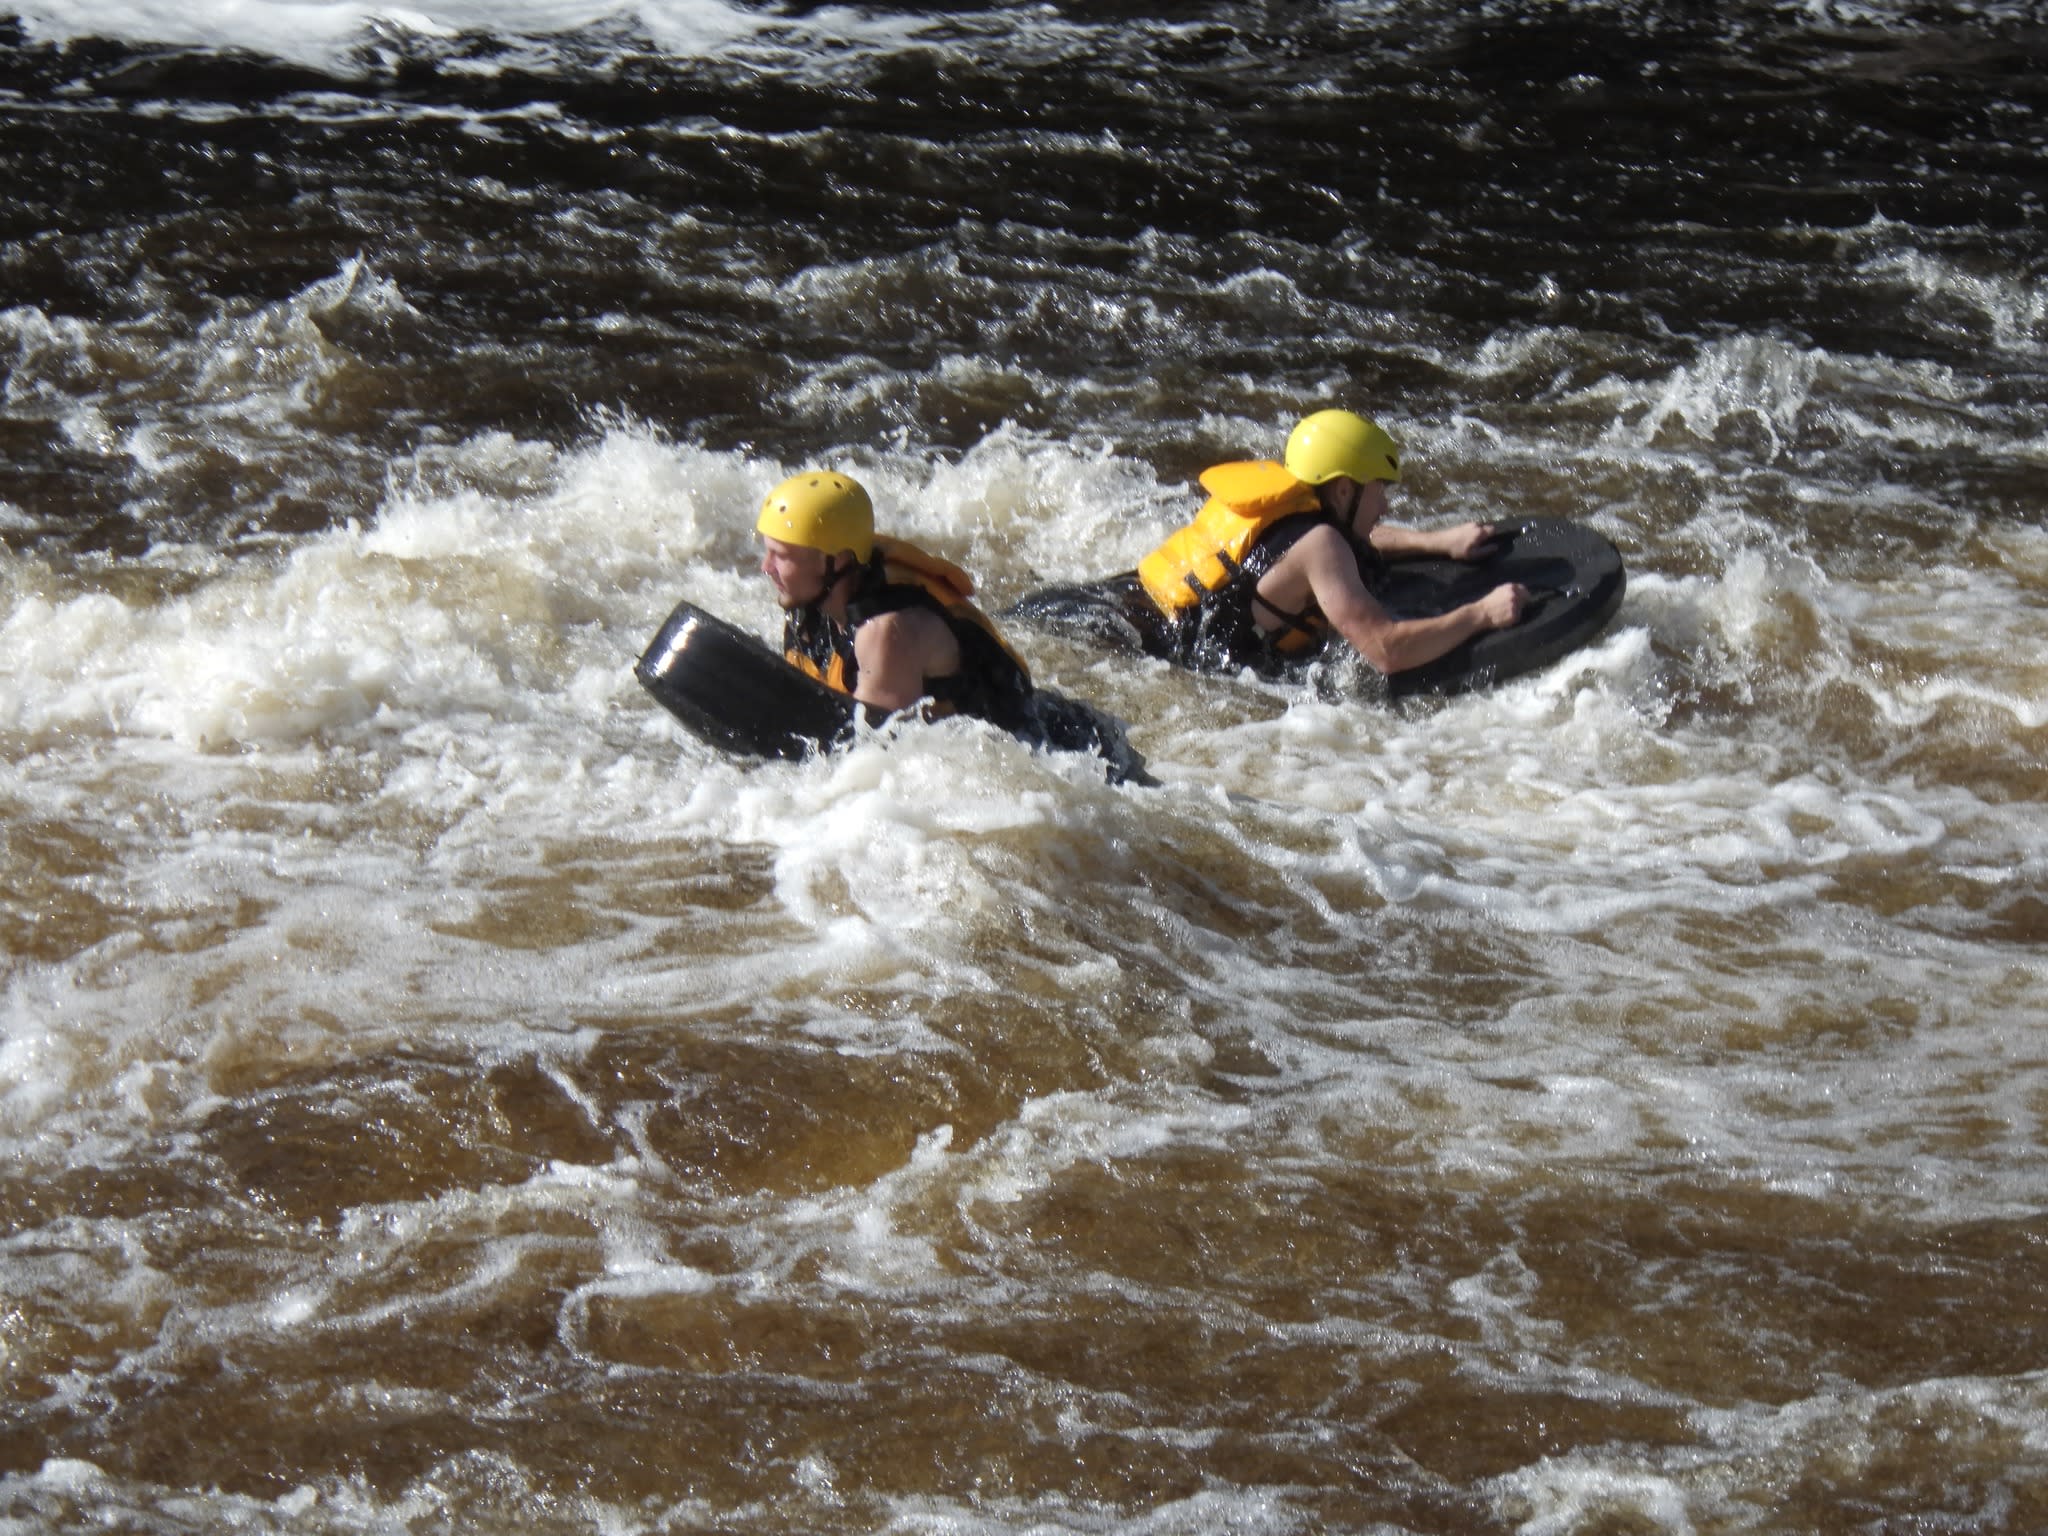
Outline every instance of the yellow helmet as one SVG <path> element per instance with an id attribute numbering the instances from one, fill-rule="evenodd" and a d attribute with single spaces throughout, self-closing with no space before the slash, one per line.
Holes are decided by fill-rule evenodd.
<path id="1" fill-rule="evenodd" d="M 785 543 L 833 554 L 850 548 L 862 563 L 870 559 L 874 544 L 873 504 L 866 490 L 848 476 L 828 471 L 806 471 L 782 481 L 765 498 L 756 524 L 757 532 Z"/>
<path id="2" fill-rule="evenodd" d="M 1348 410 L 1328 409 L 1311 414 L 1300 421 L 1290 433 L 1285 450 L 1285 468 L 1299 480 L 1316 486 L 1342 475 L 1360 483 L 1400 480 L 1399 451 L 1393 439 L 1379 426 Z"/>

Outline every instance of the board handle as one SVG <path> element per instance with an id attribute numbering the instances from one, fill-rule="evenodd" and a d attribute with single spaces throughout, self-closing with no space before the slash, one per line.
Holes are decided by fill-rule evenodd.
<path id="1" fill-rule="evenodd" d="M 1584 595 L 1578 583 L 1563 586 L 1553 585 L 1528 586 L 1528 595 L 1519 622 L 1526 623 L 1539 609 L 1560 598 L 1575 598 Z"/>

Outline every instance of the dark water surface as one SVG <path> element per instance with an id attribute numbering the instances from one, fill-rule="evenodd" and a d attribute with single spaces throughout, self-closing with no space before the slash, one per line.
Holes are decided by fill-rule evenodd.
<path id="1" fill-rule="evenodd" d="M 7 1531 L 1995 1533 L 2048 1530 L 2048 665 L 2047 304 L 2048 23 L 2029 5 L 1565 3 L 840 7 L 581 2 L 208 9 L 47 0 L 0 16 L 0 1488 Z M 1332 402 L 1376 413 L 1407 450 L 1397 517 L 1578 516 L 1623 549 L 1630 595 L 1597 645 L 1496 693 L 1394 707 L 1108 659 L 1020 630 L 1039 679 L 1121 715 L 1165 784 L 1144 790 L 957 722 L 878 737 L 827 763 L 722 761 L 645 700 L 629 664 L 679 596 L 769 631 L 750 522 L 764 488 L 807 463 L 851 467 L 890 527 L 969 565 L 995 607 L 1035 586 L 1125 569 L 1193 506 L 1201 467 L 1274 451 L 1298 414 Z"/>

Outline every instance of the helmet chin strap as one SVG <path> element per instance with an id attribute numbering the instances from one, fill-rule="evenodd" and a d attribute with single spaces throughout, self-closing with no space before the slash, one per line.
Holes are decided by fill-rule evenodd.
<path id="1" fill-rule="evenodd" d="M 1318 497 L 1326 517 L 1336 523 L 1348 534 L 1355 535 L 1358 513 L 1365 493 L 1362 485 L 1354 480 L 1348 480 L 1353 492 L 1340 510 L 1334 503 L 1340 494 L 1334 488 L 1334 481 L 1316 487 Z"/>
<path id="2" fill-rule="evenodd" d="M 830 596 L 835 587 L 847 576 L 856 572 L 862 567 L 858 560 L 851 560 L 844 564 L 838 562 L 836 554 L 828 554 L 825 558 L 825 564 L 821 577 L 820 593 L 807 607 L 821 607 Z"/>
<path id="3" fill-rule="evenodd" d="M 1372 483 L 1353 480 L 1353 490 L 1347 520 L 1352 533 L 1361 540 L 1370 539 L 1371 527 L 1359 528 L 1360 515 L 1366 504 L 1368 497 L 1373 494 Z"/>

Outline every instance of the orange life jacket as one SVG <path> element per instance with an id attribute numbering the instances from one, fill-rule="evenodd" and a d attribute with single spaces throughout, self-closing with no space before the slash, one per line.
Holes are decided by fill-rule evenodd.
<path id="1" fill-rule="evenodd" d="M 1274 461 L 1241 461 L 1214 466 L 1199 477 L 1210 498 L 1191 521 L 1144 558 L 1138 566 L 1139 581 L 1152 600 L 1169 618 L 1189 617 L 1238 578 L 1258 541 L 1281 520 L 1322 511 L 1316 489 Z M 1278 614 L 1287 624 L 1266 643 L 1286 655 L 1320 645 L 1324 627 L 1319 614 Z"/>

